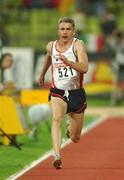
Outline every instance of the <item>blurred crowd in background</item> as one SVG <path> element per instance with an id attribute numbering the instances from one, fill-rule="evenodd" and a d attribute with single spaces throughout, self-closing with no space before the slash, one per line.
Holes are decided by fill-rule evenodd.
<path id="1" fill-rule="evenodd" d="M 17 46 L 15 47 L 23 46 L 36 48 L 44 50 L 45 45 L 48 41 L 56 38 L 54 33 L 53 33 L 56 29 L 56 25 L 57 21 L 60 16 L 72 16 L 76 23 L 77 27 L 77 37 L 84 40 L 86 42 L 91 40 L 88 39 L 95 37 L 96 48 L 95 50 L 99 52 L 104 49 L 108 50 L 108 47 L 112 49 L 118 44 L 118 41 L 123 34 L 124 29 L 123 16 L 123 9 L 124 5 L 122 0 L 118 0 L 117 2 L 113 0 L 66 0 L 52 0 L 54 1 L 48 0 L 1 0 L 0 7 L 0 37 L 4 46 Z"/>

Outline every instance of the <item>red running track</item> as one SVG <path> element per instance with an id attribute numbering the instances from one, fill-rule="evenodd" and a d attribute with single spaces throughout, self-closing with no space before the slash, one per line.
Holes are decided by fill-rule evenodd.
<path id="1" fill-rule="evenodd" d="M 63 164 L 63 169 L 57 170 L 52 167 L 52 163 L 53 159 L 51 157 L 37 165 L 37 166 L 33 168 L 17 179 L 20 180 L 124 180 L 124 118 L 120 117 L 121 118 L 109 118 L 109 119 L 93 129 L 83 136 L 78 144 L 71 143 L 62 150 Z"/>

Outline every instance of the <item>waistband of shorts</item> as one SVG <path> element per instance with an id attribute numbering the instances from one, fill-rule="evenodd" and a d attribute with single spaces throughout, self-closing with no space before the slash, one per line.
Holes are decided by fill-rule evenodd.
<path id="1" fill-rule="evenodd" d="M 83 87 L 79 89 L 68 90 L 64 90 L 56 88 L 53 88 L 53 87 L 49 90 L 52 92 L 59 92 L 64 93 L 66 91 L 71 92 L 76 91 L 80 90 L 78 91 L 85 89 Z"/>

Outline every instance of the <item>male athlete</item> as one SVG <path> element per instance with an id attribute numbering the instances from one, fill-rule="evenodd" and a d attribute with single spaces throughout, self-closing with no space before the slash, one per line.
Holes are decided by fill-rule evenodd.
<path id="1" fill-rule="evenodd" d="M 73 19 L 66 17 L 59 19 L 58 26 L 58 36 L 59 36 L 58 40 L 48 43 L 47 48 L 47 52 L 45 58 L 44 64 L 42 69 L 39 81 L 39 85 L 42 86 L 44 83 L 45 75 L 51 64 L 52 66 L 52 87 L 50 90 L 51 99 L 52 113 L 53 113 L 52 126 L 51 134 L 53 147 L 55 154 L 53 165 L 56 169 L 62 169 L 62 161 L 60 153 L 61 145 L 61 127 L 63 118 L 66 113 L 68 114 L 70 122 L 67 131 L 67 135 L 73 142 L 77 143 L 80 138 L 83 121 L 84 111 L 86 107 L 86 97 L 85 92 L 83 88 L 83 74 L 88 71 L 88 61 L 86 49 L 82 41 L 75 38 L 75 24 Z"/>

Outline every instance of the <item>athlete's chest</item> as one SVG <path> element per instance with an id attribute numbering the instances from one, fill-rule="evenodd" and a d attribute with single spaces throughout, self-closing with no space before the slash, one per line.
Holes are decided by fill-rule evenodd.
<path id="1" fill-rule="evenodd" d="M 68 50 L 60 54 L 64 55 L 69 61 L 77 62 L 76 61 L 76 57 L 72 49 L 70 47 Z M 59 58 L 59 52 L 55 49 L 52 54 L 52 62 L 56 64 L 57 63 L 58 65 L 58 63 L 62 64 L 63 61 Z"/>
<path id="2" fill-rule="evenodd" d="M 63 43 L 60 41 L 61 42 L 57 41 L 55 43 L 55 47 L 57 51 L 61 53 L 66 52 L 72 45 L 73 47 L 73 41 L 72 40 L 67 43 Z"/>

